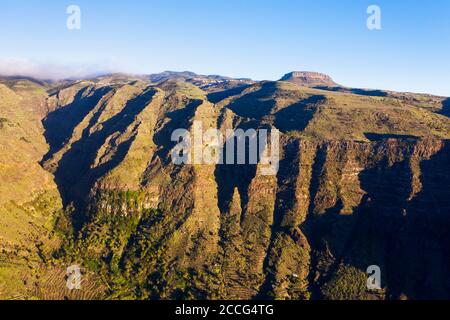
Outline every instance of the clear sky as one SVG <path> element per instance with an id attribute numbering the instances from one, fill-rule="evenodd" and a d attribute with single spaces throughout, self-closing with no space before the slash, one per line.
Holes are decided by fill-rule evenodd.
<path id="1" fill-rule="evenodd" d="M 136 73 L 153 73 L 165 70 L 188 70 L 204 74 L 215 74 L 273 80 L 279 79 L 283 74 L 293 70 L 317 71 L 329 74 L 339 83 L 349 86 L 432 93 L 450 96 L 450 0 L 444 0 L 269 0 L 94 0 L 49 0 L 45 1 L 25 0 L 0 0 L 0 72 L 10 72 L 15 68 L 22 71 L 28 68 L 45 71 L 81 68 L 83 72 L 108 70 Z M 69 31 L 66 26 L 66 8 L 73 4 L 81 7 L 81 30 Z M 377 4 L 381 9 L 382 30 L 369 30 L 366 26 L 367 6 Z"/>

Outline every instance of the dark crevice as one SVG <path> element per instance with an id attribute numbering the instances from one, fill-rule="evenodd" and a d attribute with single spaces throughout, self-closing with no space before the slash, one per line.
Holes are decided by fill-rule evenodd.
<path id="1" fill-rule="evenodd" d="M 326 146 L 319 146 L 316 151 L 316 155 L 313 163 L 311 176 L 309 200 L 310 201 L 307 216 L 304 222 L 301 226 L 302 231 L 308 240 L 311 248 L 310 272 L 308 277 L 309 289 L 312 299 L 321 299 L 322 297 L 320 290 L 315 280 L 318 263 L 318 258 L 316 254 L 316 250 L 321 250 L 321 241 L 320 236 L 315 229 L 315 214 L 314 210 L 315 206 L 315 199 L 320 187 L 321 177 L 325 165 L 327 152 Z"/>
<path id="2" fill-rule="evenodd" d="M 440 113 L 445 116 L 450 117 L 450 98 L 446 98 L 442 103 L 442 108 Z"/>
<path id="3" fill-rule="evenodd" d="M 230 164 L 226 164 L 227 154 L 226 145 L 231 141 L 226 141 L 221 151 L 221 159 L 224 159 L 223 164 L 217 164 L 215 171 L 215 177 L 218 187 L 218 206 L 222 214 L 226 212 L 233 195 L 235 188 L 238 188 L 241 199 L 241 206 L 243 213 L 241 217 L 241 224 L 245 217 L 245 213 L 249 199 L 248 189 L 257 172 L 257 164 L 249 164 L 249 139 L 246 139 L 245 144 L 245 156 L 246 154 L 245 164 L 237 164 L 237 147 L 238 143 L 236 138 L 230 138 L 234 140 L 234 163 Z M 250 121 L 239 125 L 235 130 L 241 129 L 245 131 L 249 129 L 258 128 L 259 124 L 253 121 Z M 263 150 L 258 150 L 259 155 Z"/>
<path id="4" fill-rule="evenodd" d="M 106 87 L 95 90 L 89 87 L 83 87 L 75 96 L 73 102 L 50 113 L 48 115 L 43 121 L 43 125 L 45 129 L 45 133 L 44 133 L 46 140 L 50 146 L 50 150 L 43 158 L 42 162 L 46 161 L 62 148 L 64 144 L 73 134 L 73 132 L 76 127 L 97 105 L 102 98 L 112 90 L 112 88 Z"/>
<path id="5" fill-rule="evenodd" d="M 99 149 L 105 142 L 108 137 L 115 132 L 122 133 L 136 120 L 136 116 L 147 106 L 155 93 L 154 89 L 148 89 L 142 94 L 133 99 L 128 101 L 123 109 L 117 114 L 110 119 L 104 122 L 100 130 L 90 134 L 84 133 L 81 139 L 74 143 L 68 151 L 63 156 L 58 164 L 58 168 L 55 173 L 55 179 L 63 199 L 64 207 L 72 203 L 78 212 L 82 212 L 85 206 L 85 202 L 92 188 L 95 181 L 104 173 L 109 171 L 119 164 L 125 157 L 134 138 L 133 136 L 127 141 L 115 146 L 116 152 L 113 158 L 106 163 L 94 169 L 91 168 Z M 78 217 L 78 220 L 83 220 L 83 217 Z"/>
<path id="6" fill-rule="evenodd" d="M 284 224 L 284 218 L 289 212 L 295 208 L 296 200 L 295 194 L 297 178 L 299 173 L 300 160 L 299 151 L 299 140 L 295 140 L 286 145 L 283 151 L 284 156 L 280 163 L 279 170 L 277 176 L 277 190 L 273 215 L 273 223 L 271 227 L 271 234 L 270 243 L 264 261 L 263 267 L 265 271 L 265 280 L 259 290 L 258 299 L 268 299 L 275 281 L 276 270 L 274 269 L 277 261 L 274 261 L 278 255 L 274 250 L 275 240 L 280 232 L 285 232 L 289 235 L 289 226 Z"/>

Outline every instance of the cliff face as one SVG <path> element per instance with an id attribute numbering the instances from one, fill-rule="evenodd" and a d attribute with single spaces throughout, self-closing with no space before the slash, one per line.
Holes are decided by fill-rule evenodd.
<path id="1" fill-rule="evenodd" d="M 244 167 L 228 168 L 210 168 L 185 168 L 171 177 L 178 182 L 160 196 L 157 212 L 149 213 L 138 210 L 132 219 L 140 220 L 121 242 L 124 246 L 116 260 L 128 282 L 141 277 L 142 285 L 151 288 L 149 295 L 162 298 L 175 298 L 179 297 L 243 299 L 273 297 L 287 299 L 326 298 L 331 299 L 414 298 L 448 298 L 449 285 L 444 272 L 450 267 L 447 255 L 449 240 L 446 230 L 449 226 L 449 175 L 446 169 L 449 162 L 448 143 L 437 140 L 426 140 L 415 142 L 388 141 L 369 143 L 345 142 L 313 142 L 290 138 L 283 143 L 283 156 L 277 177 L 259 176 L 255 168 Z M 384 292 L 366 293 L 366 268 L 377 264 L 382 270 Z M 95 219 L 86 230 L 87 238 L 93 236 L 89 228 L 99 228 L 99 222 Z M 89 256 L 103 246 L 96 245 L 84 252 Z M 118 225 L 113 224 L 109 232 L 116 233 Z M 127 293 L 130 288 L 120 288 Z M 106 239 L 102 234 L 95 237 Z M 127 211 L 119 211 L 119 216 Z"/>
<path id="2" fill-rule="evenodd" d="M 54 215 L 56 229 L 64 244 L 52 256 L 54 265 L 78 263 L 105 281 L 102 294 L 117 298 L 214 298 L 347 299 L 450 298 L 450 283 L 445 274 L 450 265 L 447 255 L 450 243 L 446 230 L 450 227 L 449 153 L 450 121 L 438 107 L 410 103 L 402 97 L 374 97 L 306 88 L 283 82 L 266 82 L 223 90 L 211 87 L 205 91 L 190 82 L 168 80 L 157 84 L 137 79 L 85 81 L 50 89 L 47 99 L 48 112 L 43 120 L 49 153 L 42 155 L 42 166 L 54 176 L 65 211 Z M 273 176 L 261 175 L 262 165 L 196 164 L 175 165 L 169 158 L 176 143 L 171 141 L 173 131 L 180 128 L 193 132 L 196 123 L 201 123 L 204 130 L 215 128 L 225 133 L 227 129 L 277 128 L 281 131 L 279 171 Z M 371 292 L 366 290 L 367 266 L 378 265 L 381 269 L 383 290 Z"/>

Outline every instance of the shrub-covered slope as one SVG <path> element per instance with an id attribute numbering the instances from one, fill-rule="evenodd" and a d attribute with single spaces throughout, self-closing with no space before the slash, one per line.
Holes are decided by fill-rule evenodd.
<path id="1" fill-rule="evenodd" d="M 150 77 L 116 75 L 83 81 L 47 84 L 3 80 L 0 85 L 0 144 L 6 155 L 1 161 L 2 191 L 0 241 L 0 297 L 13 297 L 18 292 L 25 297 L 89 299 L 96 298 L 146 299 L 209 298 L 350 299 L 449 298 L 450 284 L 444 272 L 450 267 L 450 239 L 446 231 L 450 225 L 449 152 L 450 125 L 445 98 L 430 96 L 332 87 L 333 81 L 302 73 L 302 81 L 291 81 L 296 72 L 278 82 L 257 82 L 183 74 L 166 74 Z M 262 176 L 259 165 L 176 165 L 171 162 L 172 132 L 180 127 L 192 131 L 194 121 L 201 121 L 203 129 L 276 128 L 281 131 L 281 161 L 277 176 Z M 83 265 L 88 289 L 81 293 L 68 292 L 63 278 L 65 267 L 74 264 Z M 383 291 L 371 292 L 366 291 L 366 268 L 377 264 L 382 270 Z M 32 269 L 36 277 L 16 276 L 21 270 Z M 61 276 L 50 277 L 45 287 L 40 279 L 50 272 Z M 30 282 L 42 290 L 31 289 Z M 19 250 L 29 250 L 25 257 Z M 10 266 L 19 259 L 17 268 Z"/>

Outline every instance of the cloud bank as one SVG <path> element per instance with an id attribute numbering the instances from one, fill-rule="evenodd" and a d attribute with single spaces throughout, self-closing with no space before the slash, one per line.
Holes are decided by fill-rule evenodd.
<path id="1" fill-rule="evenodd" d="M 96 76 L 107 73 L 120 72 L 109 64 L 102 63 L 96 64 L 66 64 L 68 65 L 52 63 L 40 63 L 25 59 L 8 58 L 4 59 L 0 58 L 0 76 L 20 76 L 29 77 L 42 80 L 78 79 Z"/>

